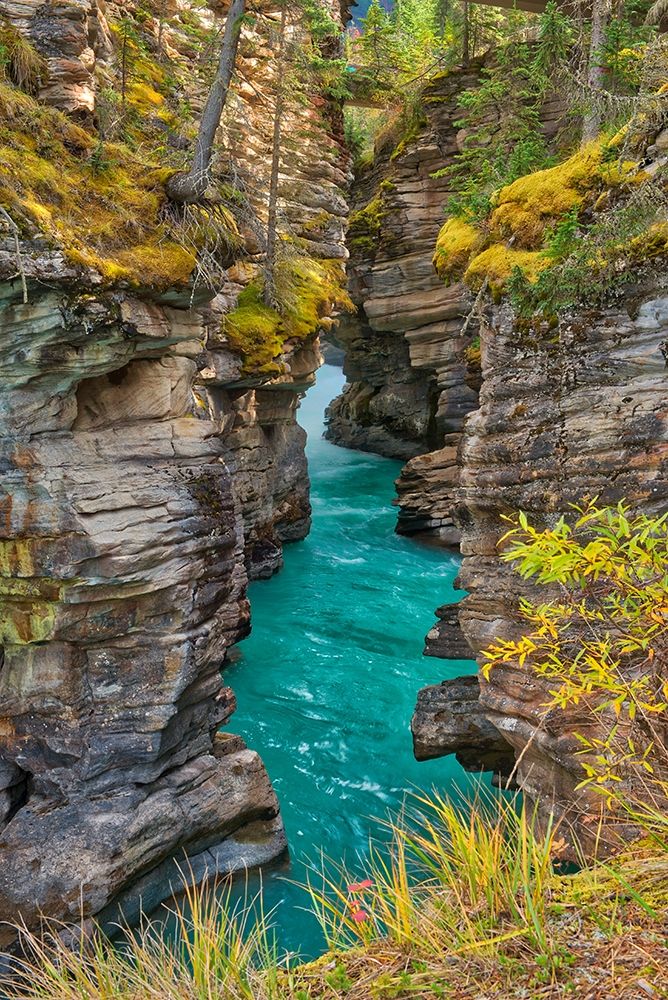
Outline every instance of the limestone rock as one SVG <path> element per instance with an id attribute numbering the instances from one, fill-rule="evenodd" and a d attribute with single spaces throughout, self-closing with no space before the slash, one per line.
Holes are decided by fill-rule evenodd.
<path id="1" fill-rule="evenodd" d="M 458 604 L 447 604 L 438 608 L 435 613 L 439 620 L 426 635 L 424 655 L 453 660 L 471 660 L 472 652 L 460 625 Z"/>
<path id="2" fill-rule="evenodd" d="M 378 152 L 372 173 L 355 181 L 353 212 L 379 196 L 382 201 L 382 229 L 371 250 L 363 241 L 351 243 L 350 279 L 352 298 L 360 307 L 360 319 L 345 321 L 336 334 L 347 350 L 344 371 L 350 383 L 329 410 L 328 436 L 337 443 L 411 461 L 398 485 L 401 505 L 400 530 L 407 534 L 423 532 L 456 544 L 459 536 L 452 517 L 452 497 L 440 479 L 433 479 L 433 492 L 439 494 L 430 511 L 418 500 L 414 477 L 422 477 L 433 457 L 418 458 L 444 445 L 452 452 L 456 447 L 464 416 L 476 405 L 477 393 L 467 386 L 465 350 L 476 333 L 474 325 L 462 336 L 463 320 L 469 308 L 469 295 L 462 285 L 446 287 L 436 274 L 432 264 L 433 250 L 451 191 L 447 178 L 433 176 L 456 148 L 459 91 L 475 84 L 479 66 L 466 70 L 455 70 L 428 85 L 425 104 L 426 128 L 395 157 L 391 146 Z"/>

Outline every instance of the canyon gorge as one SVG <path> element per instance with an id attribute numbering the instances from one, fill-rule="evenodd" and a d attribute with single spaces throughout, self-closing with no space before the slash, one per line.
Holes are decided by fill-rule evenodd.
<path id="1" fill-rule="evenodd" d="M 314 83 L 302 67 L 294 71 L 284 111 L 280 171 L 276 172 L 276 95 L 284 69 L 276 36 L 282 6 L 263 2 L 243 26 L 237 69 L 218 136 L 218 155 L 203 205 L 174 208 L 165 196 L 165 183 L 186 164 L 213 71 L 193 69 L 202 52 L 215 50 L 226 5 L 157 7 L 84 0 L 0 0 L 0 35 L 8 52 L 26 41 L 37 60 L 27 79 L 12 62 L 0 83 L 0 464 L 0 919 L 38 927 L 43 919 L 135 923 L 174 891 L 185 864 L 194 882 L 284 861 L 289 848 L 272 771 L 252 741 L 235 734 L 236 681 L 256 698 L 239 712 L 247 732 L 263 713 L 252 656 L 271 658 L 294 701 L 302 689 L 277 654 L 284 630 L 310 631 L 297 610 L 260 595 L 262 647 L 237 647 L 250 633 L 255 604 L 247 592 L 282 571 L 285 545 L 307 538 L 312 517 L 306 435 L 297 415 L 322 363 L 321 338 L 342 351 L 346 384 L 326 410 L 326 446 L 373 454 L 347 459 L 349 506 L 326 478 L 338 460 L 322 452 L 315 498 L 341 518 L 341 553 L 326 521 L 312 544 L 326 553 L 328 599 L 340 587 L 371 591 L 374 613 L 426 633 L 424 661 L 414 664 L 400 634 L 364 635 L 357 670 L 385 669 L 413 705 L 413 752 L 420 762 L 453 754 L 467 773 L 492 772 L 494 782 L 521 789 L 545 825 L 560 820 L 586 845 L 601 802 L 581 781 L 578 734 L 600 732 L 586 712 L 544 712 L 549 684 L 514 665 L 476 674 L 491 643 L 521 636 L 520 602 L 538 595 L 498 554 L 508 517 L 524 510 L 539 527 L 550 527 L 587 497 L 660 516 L 668 507 L 668 287 L 665 231 L 621 288 L 535 322 L 520 316 L 494 269 L 468 281 L 443 252 L 454 165 L 469 135 L 461 120 L 460 95 L 479 87 L 495 57 L 486 54 L 432 73 L 420 90 L 421 114 L 408 128 L 381 131 L 368 162 L 354 166 L 344 132 L 343 105 L 364 101 Z M 572 204 L 596 215 L 634 188 L 595 162 Z M 668 125 L 663 107 L 630 155 L 650 179 L 668 164 Z M 271 300 L 261 286 L 273 179 L 280 188 L 282 251 Z M 368 720 L 370 739 L 385 747 L 373 726 L 392 728 L 387 754 L 411 753 L 410 712 L 397 719 L 387 693 Z M 560 170 L 567 112 L 560 94 L 547 93 L 540 105 L 540 134 Z M 315 590 L 303 598 L 315 630 L 345 649 L 350 627 Z M 498 236 L 487 220 L 471 239 L 470 263 L 501 246 L 511 253 L 534 252 L 511 227 Z M 329 32 L 313 60 L 334 64 L 351 10 L 333 0 L 325 5 Z M 393 783 L 386 759 L 376 770 L 392 790 L 377 789 L 379 807 L 396 806 L 418 772 L 407 767 Z M 370 540 L 385 545 L 395 576 L 374 589 Z M 291 749 L 309 755 L 331 717 L 316 714 L 309 744 L 293 725 Z M 396 474 L 396 540 L 392 517 L 366 531 Z M 425 779 L 459 787 L 453 764 L 425 764 Z M 290 586 L 298 592 L 314 550 L 300 548 Z M 288 28 L 293 43 L 320 30 L 296 14 Z M 328 786 L 305 824 L 317 832 L 333 790 Z M 275 728 L 289 730 L 292 707 L 276 698 Z M 1 923 L 0 951 L 16 946 L 16 928 Z M 345 786 L 350 748 L 336 757 L 336 781 Z M 355 719 L 358 758 L 364 755 L 364 710 Z M 367 835 L 350 822 L 355 848 Z M 318 656 L 318 636 L 303 655 Z"/>
<path id="2" fill-rule="evenodd" d="M 249 631 L 248 580 L 271 575 L 280 567 L 283 542 L 305 537 L 311 520 L 303 432 L 294 419 L 300 394 L 312 383 L 320 359 L 316 328 L 287 344 L 269 376 L 230 343 L 221 323 L 252 276 L 251 261 L 268 181 L 266 98 L 256 89 L 270 52 L 258 34 L 246 41 L 242 79 L 226 129 L 230 162 L 253 180 L 238 229 L 227 206 L 213 205 L 235 232 L 224 253 L 216 289 L 183 280 L 182 252 L 162 234 L 119 280 L 104 270 L 107 263 L 47 221 L 53 215 L 77 214 L 64 200 L 92 195 L 77 224 L 90 233 L 96 223 L 105 227 L 103 255 L 119 233 L 131 244 L 141 241 L 142 215 L 155 207 L 153 193 L 137 205 L 116 202 L 124 165 L 112 164 L 86 177 L 87 129 L 103 84 L 119 66 L 118 10 L 92 3 L 0 7 L 0 15 L 31 40 L 48 68 L 35 123 L 33 97 L 16 106 L 8 83 L 2 96 L 11 134 L 4 153 L 19 162 L 24 179 L 13 188 L 12 212 L 38 204 L 17 244 L 10 230 L 0 248 L 2 279 L 2 728 L 0 814 L 0 913 L 34 924 L 40 915 L 75 921 L 95 913 L 102 921 L 131 916 L 170 892 L 186 854 L 196 880 L 208 872 L 251 867 L 281 855 L 287 849 L 276 796 L 258 755 L 237 737 L 218 731 L 235 709 L 234 694 L 220 679 L 228 650 Z M 342 258 L 347 170 L 338 135 L 338 110 L 301 111 L 301 155 L 294 155 L 283 186 L 298 191 L 299 238 L 333 266 Z M 135 60 L 129 99 L 155 108 L 154 131 L 178 138 L 156 56 L 127 38 Z M 165 29 L 160 43 L 183 70 L 192 54 L 192 22 Z M 180 101 L 202 99 L 196 83 L 182 73 L 176 85 Z M 75 152 L 51 168 L 53 135 Z M 143 262 L 170 255 L 166 274 L 154 274 Z M 16 933 L 3 924 L 2 945 Z"/>

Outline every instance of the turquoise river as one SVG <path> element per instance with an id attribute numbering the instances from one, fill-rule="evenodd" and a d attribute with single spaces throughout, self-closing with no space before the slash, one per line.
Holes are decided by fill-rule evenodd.
<path id="1" fill-rule="evenodd" d="M 293 882 L 305 882 L 309 863 L 318 866 L 321 851 L 338 864 L 344 860 L 352 873 L 362 878 L 369 838 L 387 839 L 383 819 L 400 809 L 410 792 L 435 786 L 454 795 L 472 783 L 452 757 L 420 764 L 413 757 L 409 723 L 419 687 L 473 670 L 473 665 L 422 657 L 423 641 L 438 605 L 462 596 L 452 588 L 459 562 L 453 554 L 400 537 L 394 532 L 393 483 L 401 468 L 398 462 L 334 446 L 322 438 L 324 410 L 344 385 L 340 369 L 326 365 L 300 408 L 299 419 L 308 434 L 307 449 L 312 487 L 313 527 L 307 540 L 286 547 L 284 569 L 273 578 L 251 585 L 252 635 L 241 645 L 242 657 L 226 670 L 225 678 L 237 694 L 238 708 L 229 727 L 261 754 L 279 797 L 291 852 L 291 864 L 264 873 L 262 890 L 266 908 L 273 908 L 280 947 L 311 958 L 323 949 L 317 920 L 306 912 L 308 895 Z"/>

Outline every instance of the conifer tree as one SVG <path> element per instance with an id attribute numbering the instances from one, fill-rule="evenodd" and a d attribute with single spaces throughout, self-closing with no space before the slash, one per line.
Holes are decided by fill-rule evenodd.
<path id="1" fill-rule="evenodd" d="M 601 90 L 605 71 L 602 57 L 606 30 L 610 16 L 609 4 L 608 0 L 593 0 L 591 8 L 591 29 L 587 73 L 587 80 L 589 105 L 583 119 L 582 136 L 583 143 L 589 142 L 596 138 L 601 128 L 601 112 L 599 92 Z"/>
<path id="2" fill-rule="evenodd" d="M 366 16 L 362 21 L 362 34 L 360 40 L 360 50 L 363 58 L 364 64 L 378 82 L 390 81 L 397 66 L 397 41 L 395 28 L 390 17 L 378 0 L 372 0 Z"/>
<path id="3" fill-rule="evenodd" d="M 266 257 L 264 281 L 264 295 L 265 303 L 270 306 L 274 305 L 275 295 L 275 274 L 277 251 L 278 227 L 278 203 L 282 137 L 285 102 L 287 27 L 288 5 L 287 0 L 282 0 L 281 15 L 278 42 L 273 124 L 272 153 L 268 212 Z"/>
<path id="4" fill-rule="evenodd" d="M 208 185 L 215 138 L 222 116 L 235 66 L 242 21 L 246 8 L 246 0 L 232 0 L 226 20 L 216 76 L 211 87 L 202 115 L 191 166 L 188 171 L 175 174 L 167 183 L 166 190 L 169 197 L 172 201 L 182 204 L 194 204 L 202 198 Z"/>

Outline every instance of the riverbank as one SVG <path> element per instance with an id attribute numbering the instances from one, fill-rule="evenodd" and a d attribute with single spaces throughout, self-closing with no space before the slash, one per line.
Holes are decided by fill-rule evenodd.
<path id="1" fill-rule="evenodd" d="M 394 828 L 391 866 L 376 858 L 365 881 L 348 887 L 343 880 L 315 891 L 312 901 L 328 928 L 330 952 L 309 965 L 279 960 L 266 919 L 248 933 L 248 909 L 234 910 L 225 894 L 199 889 L 189 894 L 186 910 L 176 917 L 177 937 L 166 937 L 155 924 L 131 941 L 130 953 L 103 947 L 70 951 L 57 936 L 27 940 L 34 950 L 22 983 L 7 986 L 7 1000 L 210 1000 L 399 1000 L 403 998 L 449 998 L 456 1000 L 513 1000 L 576 997 L 580 1000 L 659 998 L 668 995 L 668 952 L 665 936 L 668 875 L 665 816 L 648 823 L 646 840 L 604 864 L 595 864 L 570 877 L 556 874 L 551 858 L 559 850 L 558 831 L 538 836 L 527 813 L 498 798 L 490 808 L 458 811 L 441 799 L 423 803 L 423 822 L 416 826 L 400 822 Z"/>

